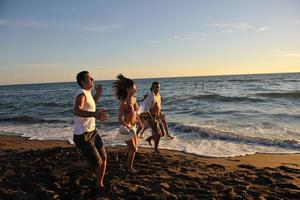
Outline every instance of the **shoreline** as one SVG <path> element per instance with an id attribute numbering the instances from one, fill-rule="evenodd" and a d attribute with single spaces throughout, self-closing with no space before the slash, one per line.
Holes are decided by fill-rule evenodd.
<path id="1" fill-rule="evenodd" d="M 97 197 L 107 199 L 142 199 L 146 198 L 155 199 L 179 199 L 183 198 L 210 199 L 252 199 L 263 198 L 286 199 L 297 199 L 300 195 L 300 154 L 286 154 L 258 153 L 251 155 L 224 158 L 206 157 L 173 150 L 167 150 L 161 149 L 161 154 L 155 154 L 151 148 L 140 147 L 136 156 L 135 164 L 138 174 L 127 174 L 127 148 L 122 146 L 106 147 L 108 158 L 107 170 L 104 182 L 106 186 L 104 190 L 99 192 L 95 183 L 95 175 L 88 168 L 74 167 L 77 163 L 84 162 L 85 159 L 74 145 L 70 144 L 66 141 L 48 140 L 29 140 L 24 137 L 0 135 L 0 159 L 1 167 L 0 182 L 3 186 L 0 190 L 0 197 L 4 199 L 38 199 L 42 197 L 48 199 L 88 199 Z"/>
<path id="2" fill-rule="evenodd" d="M 280 160 L 285 161 L 291 161 L 284 164 L 299 165 L 300 170 L 300 153 L 258 153 L 229 157 L 214 157 L 189 153 L 183 151 L 171 149 L 166 149 L 160 148 L 160 151 L 169 154 L 176 155 L 176 154 L 193 156 L 198 157 L 202 159 L 208 159 L 205 161 L 218 162 L 223 162 L 235 160 L 240 160 L 241 162 L 245 162 L 253 164 L 259 167 L 268 167 L 271 165 L 273 167 L 280 165 Z M 30 139 L 26 137 L 14 135 L 0 135 L 0 156 L 3 150 L 11 150 L 15 152 L 21 152 L 33 150 L 33 151 L 40 150 L 44 150 L 59 147 L 65 148 L 72 147 L 76 148 L 77 147 L 66 140 L 38 140 Z M 128 147 L 125 145 L 117 145 L 115 146 L 105 146 L 107 151 L 112 150 L 114 151 L 119 148 L 124 149 Z M 151 153 L 154 149 L 150 147 L 140 147 L 139 145 L 139 150 L 146 151 L 144 152 Z M 256 163 L 252 163 L 252 159 L 258 159 Z M 271 156 L 273 158 L 267 158 Z"/>
<path id="3" fill-rule="evenodd" d="M 213 156 L 205 155 L 183 151 L 184 150 L 170 149 L 161 147 L 158 149 L 166 151 L 172 151 L 179 152 L 187 154 L 201 157 L 208 158 L 224 159 L 229 158 L 242 157 L 260 154 L 264 154 L 269 155 L 267 154 L 276 155 L 300 155 L 300 153 L 296 152 L 289 153 L 283 152 L 258 152 L 241 155 L 224 157 L 226 156 Z M 5 137 L 11 138 L 19 138 L 19 141 L 23 139 L 27 141 L 36 141 L 45 142 L 45 144 L 51 144 L 54 146 L 58 146 L 54 143 L 61 144 L 63 147 L 68 146 L 75 146 L 69 140 L 49 139 L 41 139 L 43 140 L 35 139 L 30 139 L 30 137 L 23 136 L 18 134 L 12 134 L 12 136 L 10 132 L 0 132 L 0 141 L 3 136 L 6 139 Z M 124 145 L 108 145 L 104 144 L 105 146 L 109 148 L 122 147 L 126 147 L 126 146 L 125 142 Z M 139 146 L 139 148 L 151 149 L 153 147 L 146 147 L 147 145 L 145 146 Z M 10 148 L 15 148 L 13 147 L 7 147 Z"/>

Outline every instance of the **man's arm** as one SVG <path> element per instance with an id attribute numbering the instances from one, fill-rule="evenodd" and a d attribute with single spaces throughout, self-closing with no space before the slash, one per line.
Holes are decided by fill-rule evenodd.
<path id="1" fill-rule="evenodd" d="M 107 113 L 102 110 L 94 112 L 88 111 L 83 110 L 84 104 L 86 100 L 86 99 L 85 95 L 82 93 L 77 96 L 75 100 L 74 111 L 74 115 L 81 117 L 93 117 L 99 120 L 103 121 L 108 119 L 108 117 Z"/>

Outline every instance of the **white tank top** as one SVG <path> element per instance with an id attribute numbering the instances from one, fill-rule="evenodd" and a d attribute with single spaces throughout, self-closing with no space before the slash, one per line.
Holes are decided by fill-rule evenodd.
<path id="1" fill-rule="evenodd" d="M 80 135 L 84 133 L 84 132 L 88 132 L 93 131 L 96 127 L 95 118 L 93 117 L 80 117 L 75 115 L 74 118 L 74 134 L 76 135 Z M 96 110 L 96 105 L 94 100 L 91 94 L 91 91 L 82 89 L 80 89 L 77 93 L 75 97 L 75 100 L 78 95 L 83 93 L 85 95 L 86 99 L 83 109 L 83 110 L 93 112 L 97 111 Z"/>

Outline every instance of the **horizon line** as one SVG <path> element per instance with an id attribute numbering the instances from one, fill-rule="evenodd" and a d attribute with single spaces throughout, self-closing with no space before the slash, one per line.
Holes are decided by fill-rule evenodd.
<path id="1" fill-rule="evenodd" d="M 205 77 L 213 77 L 228 76 L 232 76 L 251 75 L 262 75 L 281 74 L 295 74 L 300 73 L 300 71 L 298 72 L 276 72 L 262 73 L 258 73 L 246 74 L 248 73 L 242 74 L 244 73 L 238 74 L 232 74 L 214 75 L 204 75 L 186 76 L 179 76 L 161 77 L 154 77 L 136 78 L 131 78 L 134 80 L 140 80 L 153 79 L 157 79 L 176 78 L 180 78 Z M 76 83 L 76 81 L 59 81 L 55 82 L 47 82 L 25 83 L 7 84 L 0 84 L 0 87 L 5 86 L 10 86 L 25 85 L 44 84 L 53 84 L 68 83 L 72 83 L 72 82 Z M 96 81 L 112 81 L 116 79 L 103 79 L 101 80 L 93 80 Z"/>

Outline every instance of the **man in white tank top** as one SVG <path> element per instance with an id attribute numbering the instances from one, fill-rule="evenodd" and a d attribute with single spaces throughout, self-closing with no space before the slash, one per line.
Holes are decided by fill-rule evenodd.
<path id="1" fill-rule="evenodd" d="M 100 96 L 102 92 L 102 85 L 95 87 L 96 91 L 96 95 L 92 96 L 91 91 L 94 86 L 94 81 L 87 71 L 83 71 L 78 73 L 76 79 L 81 88 L 76 95 L 74 105 L 74 137 L 73 139 L 75 144 L 82 152 L 89 162 L 95 169 L 98 180 L 97 181 L 100 188 L 104 187 L 103 181 L 106 169 L 107 159 L 106 151 L 101 138 L 98 134 L 95 121 L 97 120 L 104 121 L 108 119 L 108 114 L 102 110 L 96 110 L 96 103 Z"/>
<path id="2" fill-rule="evenodd" d="M 141 117 L 144 121 L 144 129 L 140 129 L 136 132 L 138 133 L 140 138 L 143 138 L 143 135 L 144 131 L 151 127 L 153 135 L 147 138 L 146 140 L 152 147 L 151 140 L 154 139 L 156 153 L 158 150 L 158 146 L 160 138 L 161 137 L 165 135 L 171 139 L 175 138 L 171 135 L 169 133 L 168 127 L 165 116 L 161 111 L 161 107 L 160 84 L 157 82 L 153 82 L 151 88 L 150 87 L 151 92 L 145 96 L 140 105 L 140 109 L 139 112 Z M 160 132 L 159 137 L 155 136 L 155 135 L 159 134 L 156 132 Z M 154 118 L 152 117 L 155 116 Z"/>

